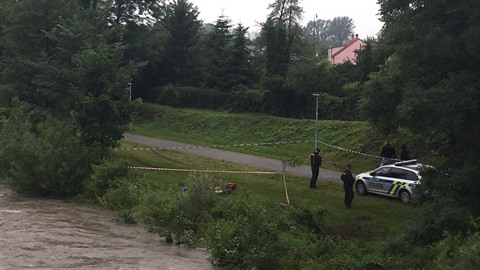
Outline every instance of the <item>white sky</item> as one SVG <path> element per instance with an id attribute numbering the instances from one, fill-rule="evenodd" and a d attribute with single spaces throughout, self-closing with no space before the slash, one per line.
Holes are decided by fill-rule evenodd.
<path id="1" fill-rule="evenodd" d="M 341 16 L 347 16 L 353 19 L 355 26 L 354 32 L 361 38 L 365 38 L 368 36 L 377 36 L 383 24 L 379 20 L 379 7 L 376 0 L 301 0 L 300 4 L 304 9 L 304 17 L 302 23 L 303 26 L 309 21 L 314 19 L 316 13 L 319 19 L 326 20 Z M 265 21 L 269 13 L 267 8 L 269 4 L 274 2 L 274 0 L 188 0 L 198 7 L 200 13 L 199 18 L 206 23 L 214 23 L 222 13 L 231 19 L 233 24 L 241 23 L 245 26 L 250 27 L 250 31 L 258 31 L 258 23 Z"/>

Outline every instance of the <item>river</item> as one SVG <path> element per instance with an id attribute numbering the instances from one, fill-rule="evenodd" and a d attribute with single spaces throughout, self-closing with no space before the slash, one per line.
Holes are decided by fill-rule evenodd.
<path id="1" fill-rule="evenodd" d="M 163 269 L 186 270 L 221 269 L 211 265 L 208 261 L 208 252 L 204 249 L 193 249 L 164 243 L 161 238 L 154 234 L 146 232 L 141 226 L 126 224 L 116 221 L 116 214 L 99 207 L 93 207 L 51 199 L 41 198 L 27 198 L 18 196 L 5 186 L 0 184 L 0 269 L 130 269 Z"/>

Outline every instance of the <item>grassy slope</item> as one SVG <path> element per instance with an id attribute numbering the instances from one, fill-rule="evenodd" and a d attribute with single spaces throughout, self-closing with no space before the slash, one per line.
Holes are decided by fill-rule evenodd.
<path id="1" fill-rule="evenodd" d="M 271 146 L 235 147 L 221 147 L 231 150 L 279 159 L 290 158 L 296 156 L 306 165 L 309 161 L 309 156 L 314 147 L 315 135 L 315 120 L 293 119 L 254 114 L 234 114 L 212 111 L 188 109 L 176 109 L 168 107 L 150 104 L 145 104 L 148 116 L 154 120 L 142 124 L 138 124 L 133 127 L 132 132 L 143 135 L 203 145 L 224 145 L 242 143 L 255 143 L 285 141 L 308 141 L 308 142 L 290 145 Z M 384 138 L 373 128 L 364 122 L 348 121 L 319 121 L 319 141 L 341 147 L 374 155 L 378 154 Z M 341 171 L 346 163 L 352 164 L 353 171 L 357 173 L 375 168 L 378 164 L 378 159 L 346 152 L 320 144 L 324 161 L 323 167 Z"/>
<path id="2" fill-rule="evenodd" d="M 353 209 L 345 210 L 343 203 L 343 190 L 340 185 L 327 182 L 319 181 L 319 190 L 309 190 L 306 178 L 287 176 L 288 190 L 291 203 L 295 204 L 300 202 L 310 205 L 322 206 L 330 212 L 330 228 L 334 234 L 338 234 L 348 237 L 356 237 L 370 239 L 384 239 L 385 235 L 392 235 L 404 228 L 404 223 L 416 210 L 412 207 L 403 205 L 396 200 L 374 196 L 357 196 L 354 200 Z M 119 151 L 115 154 L 130 161 L 130 165 L 176 168 L 185 168 L 231 170 L 254 170 L 247 167 L 226 162 L 207 158 L 201 158 L 172 151 L 163 150 L 161 151 L 147 151 L 143 152 L 129 151 Z M 221 184 L 230 181 L 235 183 L 239 186 L 232 196 L 248 196 L 274 207 L 286 201 L 282 179 L 280 175 L 243 175 L 221 174 L 209 174 Z M 142 177 L 140 181 L 147 181 L 162 190 L 171 185 L 182 186 L 190 173 L 179 172 L 137 171 Z M 122 142 L 122 147 L 138 147 L 134 144 Z"/>
<path id="3" fill-rule="evenodd" d="M 203 145 L 224 145 L 242 143 L 252 143 L 305 140 L 309 143 L 279 146 L 233 147 L 221 147 L 227 149 L 280 159 L 298 156 L 304 163 L 308 163 L 310 153 L 314 147 L 315 120 L 290 119 L 254 114 L 233 114 L 222 112 L 188 109 L 179 109 L 149 104 L 145 104 L 144 116 L 151 117 L 151 121 L 133 126 L 132 132 L 143 135 Z M 332 229 L 345 236 L 370 237 L 380 239 L 404 229 L 404 221 L 416 211 L 411 207 L 400 204 L 397 200 L 377 196 L 355 197 L 353 211 L 344 210 L 343 199 L 343 188 L 339 185 L 320 181 L 318 190 L 308 190 L 307 178 L 288 176 L 288 189 L 291 203 L 302 202 L 311 205 L 321 205 L 330 211 Z M 319 140 L 333 145 L 374 155 L 378 154 L 384 138 L 366 123 L 350 121 L 319 121 Z M 214 169 L 229 170 L 251 170 L 252 168 L 212 159 L 194 157 L 172 151 L 157 151 L 153 152 L 117 152 L 128 159 L 134 164 L 178 168 Z M 277 205 L 286 200 L 281 176 L 249 175 L 233 175 L 211 174 L 221 184 L 228 181 L 236 182 L 239 187 L 235 195 L 245 194 L 270 205 Z M 378 159 L 342 151 L 320 144 L 325 162 L 323 167 L 331 169 L 342 169 L 345 163 L 352 163 L 355 173 L 376 168 Z M 167 184 L 182 185 L 189 173 L 174 173 L 141 171 L 147 181 L 156 181 L 160 188 Z M 124 142 L 122 147 L 132 147 L 136 145 Z"/>

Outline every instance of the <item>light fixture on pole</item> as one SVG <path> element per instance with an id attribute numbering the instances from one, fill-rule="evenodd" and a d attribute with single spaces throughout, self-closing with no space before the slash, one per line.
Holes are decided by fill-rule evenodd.
<path id="1" fill-rule="evenodd" d="M 131 102 L 132 100 L 132 83 L 130 82 L 128 83 L 129 87 L 129 96 Z"/>
<path id="2" fill-rule="evenodd" d="M 319 148 L 318 147 L 318 115 L 319 97 L 319 93 L 317 93 L 312 95 L 316 97 L 316 105 L 315 120 L 316 118 L 315 127 L 315 149 Z"/>

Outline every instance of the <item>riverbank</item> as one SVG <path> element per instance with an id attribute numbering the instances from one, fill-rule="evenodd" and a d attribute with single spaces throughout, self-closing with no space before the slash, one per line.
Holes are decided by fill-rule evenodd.
<path id="1" fill-rule="evenodd" d="M 175 245 L 165 244 L 163 240 L 155 234 L 146 232 L 145 228 L 137 225 L 129 225 L 117 221 L 116 213 L 99 207 L 90 206 L 50 199 L 38 198 L 28 198 L 17 195 L 6 184 L 0 184 L 0 238 L 3 242 L 0 246 L 0 269 L 110 269 L 173 269 L 188 270 L 192 269 L 205 270 L 221 269 L 211 265 L 208 260 L 208 252 L 204 249 L 194 249 Z"/>

